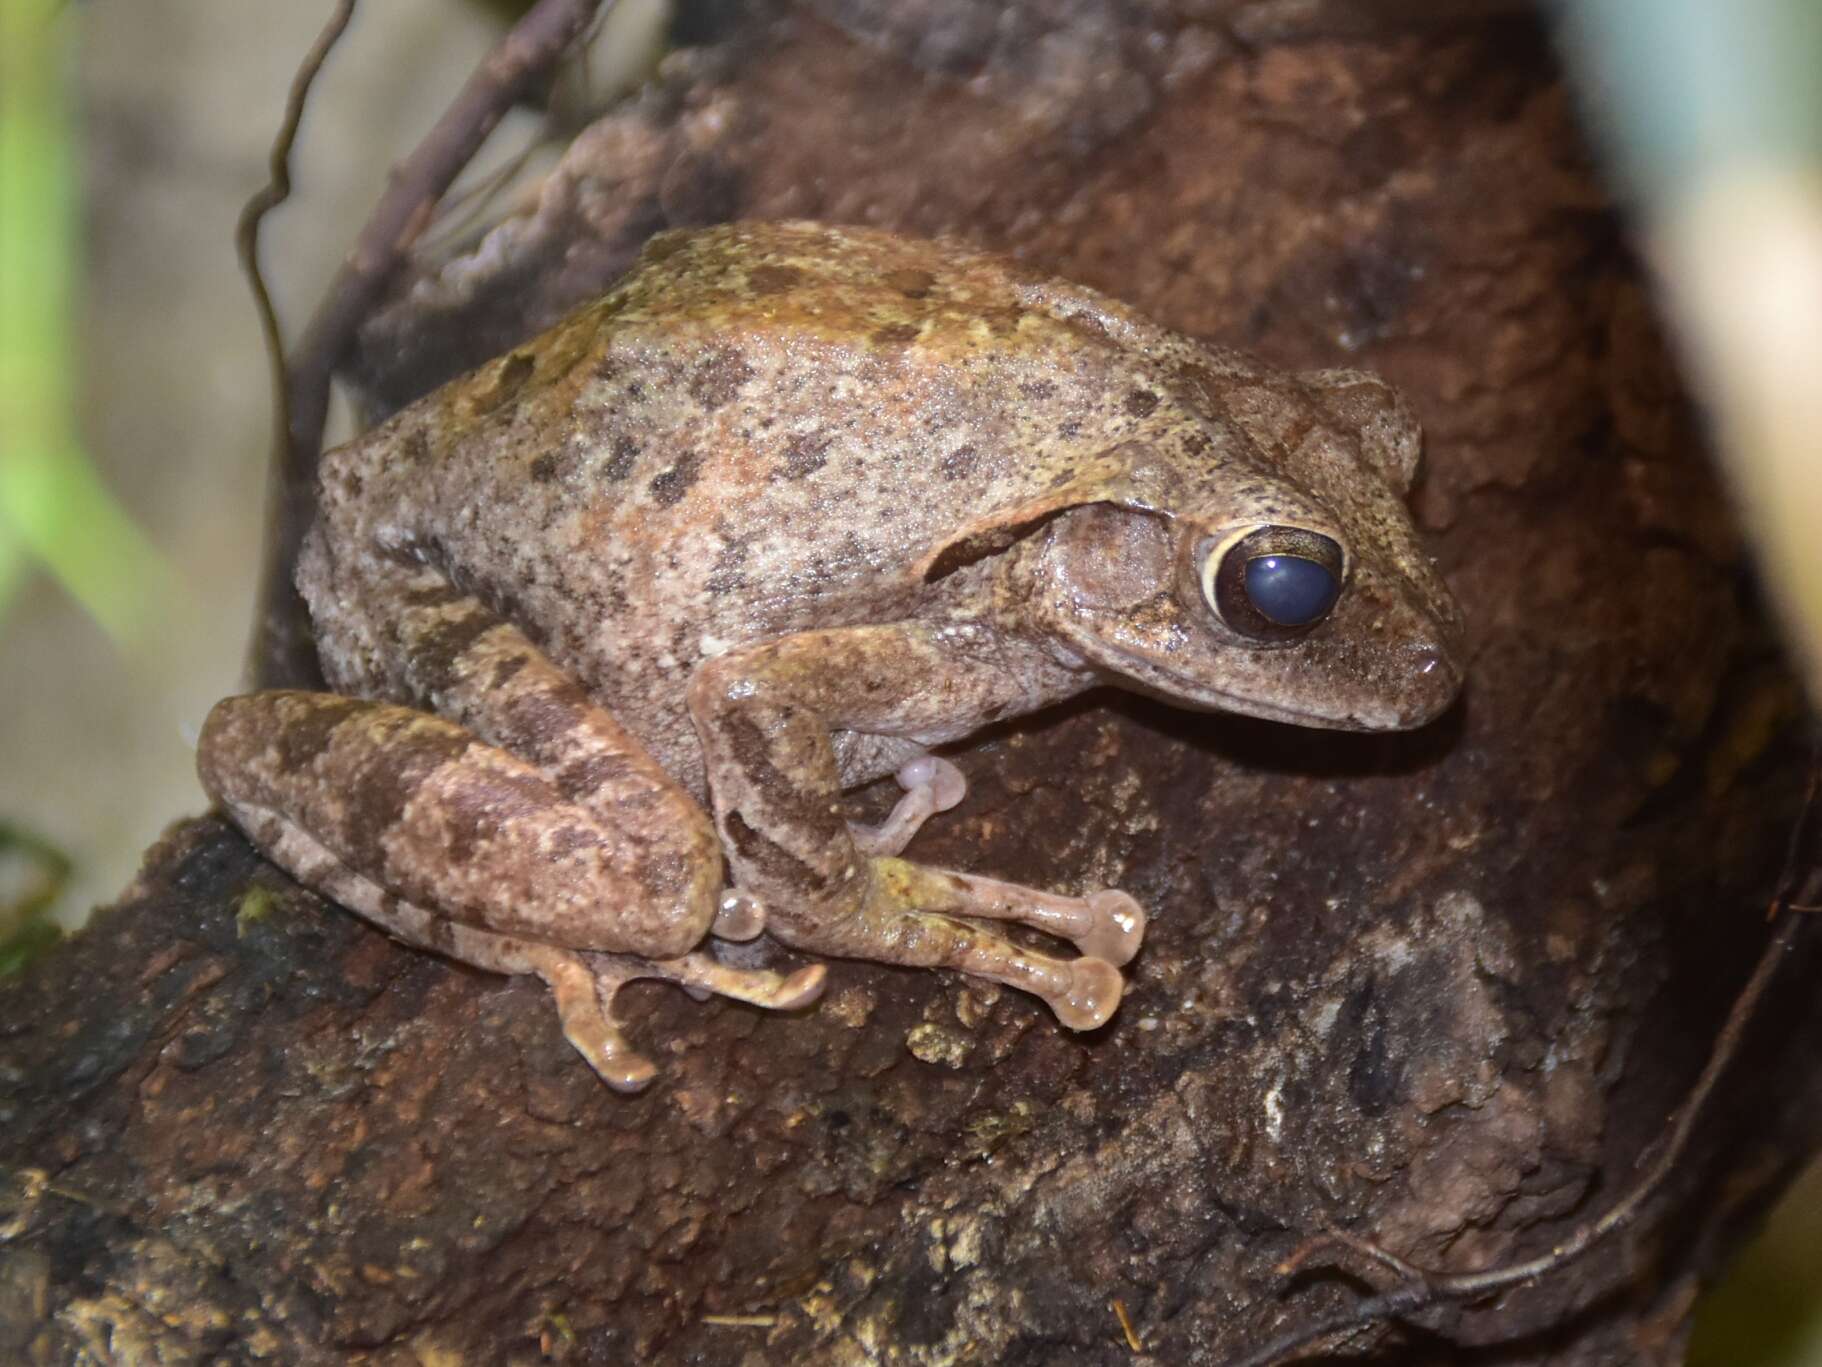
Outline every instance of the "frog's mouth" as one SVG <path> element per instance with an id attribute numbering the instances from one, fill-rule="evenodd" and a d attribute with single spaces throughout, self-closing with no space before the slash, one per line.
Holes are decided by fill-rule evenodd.
<path id="1" fill-rule="evenodd" d="M 1405 687 L 1389 693 L 1376 688 L 1346 687 L 1324 697 L 1323 690 L 1296 690 L 1295 701 L 1287 704 L 1250 691 L 1212 688 L 1203 680 L 1162 667 L 1154 660 L 1092 650 L 1079 646 L 1110 684 L 1156 698 L 1178 708 L 1230 713 L 1305 728 L 1355 732 L 1409 731 L 1427 725 L 1446 712 L 1460 692 L 1462 676 L 1445 653 L 1412 650 L 1409 666 L 1411 678 Z M 1270 653 L 1282 656 L 1296 652 L 1280 650 Z"/>
<path id="2" fill-rule="evenodd" d="M 1111 684 L 1155 697 L 1177 707 L 1229 712 L 1303 727 L 1360 732 L 1416 729 L 1449 709 L 1464 682 L 1448 624 L 1413 606 L 1390 607 L 1368 595 L 1338 607 L 1334 615 L 1295 641 L 1257 642 L 1236 638 L 1208 615 L 1200 600 L 1187 607 L 1179 594 L 1161 594 L 1137 610 L 1122 614 L 1079 613 L 1058 624 L 1069 645 Z"/>

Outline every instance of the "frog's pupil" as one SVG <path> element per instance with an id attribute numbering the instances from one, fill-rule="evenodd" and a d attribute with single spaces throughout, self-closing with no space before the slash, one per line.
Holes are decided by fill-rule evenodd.
<path id="1" fill-rule="evenodd" d="M 1245 590 L 1253 605 L 1261 615 L 1279 626 L 1305 626 L 1317 621 L 1329 612 L 1338 596 L 1339 582 L 1322 563 L 1302 556 L 1275 554 L 1255 558 L 1247 562 L 1244 573 Z"/>

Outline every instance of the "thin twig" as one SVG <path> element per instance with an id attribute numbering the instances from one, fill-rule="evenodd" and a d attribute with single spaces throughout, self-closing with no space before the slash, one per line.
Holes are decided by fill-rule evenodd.
<path id="1" fill-rule="evenodd" d="M 314 476 L 325 424 L 332 373 L 399 265 L 433 217 L 437 203 L 503 115 L 611 0 L 538 0 L 480 64 L 425 138 L 393 171 L 390 182 L 328 288 L 287 369 L 288 427 L 275 458 L 275 507 L 259 599 L 254 656 L 255 681 L 262 685 L 307 683 L 316 675 L 302 608 L 289 579 L 312 509 Z"/>
<path id="2" fill-rule="evenodd" d="M 1405 1279 L 1393 1289 L 1360 1299 L 1352 1306 L 1284 1333 L 1233 1362 L 1228 1367 L 1269 1367 L 1317 1341 L 1393 1318 L 1404 1318 L 1437 1305 L 1478 1299 L 1555 1273 L 1634 1222 L 1646 1203 L 1660 1191 L 1681 1157 L 1717 1083 L 1734 1059 L 1775 973 L 1809 921 L 1789 911 L 1792 896 L 1822 875 L 1822 810 L 1817 809 L 1818 783 L 1822 768 L 1812 763 L 1808 796 L 1793 835 L 1773 913 L 1785 913 L 1722 1026 L 1701 1074 L 1670 1118 L 1662 1148 L 1630 1189 L 1603 1214 L 1576 1227 L 1565 1240 L 1537 1257 L 1471 1273 L 1449 1273 L 1416 1267 L 1369 1242 L 1336 1232 L 1318 1236 L 1299 1248 L 1278 1270 L 1287 1275 L 1307 1265 L 1320 1245 L 1349 1249 L 1400 1273 Z"/>
<path id="3" fill-rule="evenodd" d="M 265 215 L 288 198 L 291 192 L 290 158 L 311 88 L 333 46 L 339 41 L 353 15 L 356 0 L 340 0 L 292 79 L 281 125 L 268 155 L 269 180 L 246 201 L 237 222 L 235 236 L 237 254 L 252 291 L 268 357 L 273 404 L 275 450 L 290 429 L 283 339 L 277 316 L 258 258 L 258 234 Z"/>
<path id="4" fill-rule="evenodd" d="M 268 605 L 272 546 L 283 538 L 288 509 L 284 458 L 289 435 L 291 403 L 282 332 L 258 258 L 258 233 L 266 214 L 291 195 L 290 159 L 311 88 L 328 55 L 344 33 L 352 17 L 357 0 L 341 0 L 295 74 L 287 98 L 284 116 L 269 153 L 269 181 L 245 203 L 236 225 L 236 250 L 252 291 L 266 349 L 273 405 L 272 466 L 269 470 L 266 515 L 268 559 L 256 612 L 250 673 L 256 680 L 267 676 L 272 614 Z M 309 669 L 292 669 L 286 677 L 300 683 L 311 682 Z"/>

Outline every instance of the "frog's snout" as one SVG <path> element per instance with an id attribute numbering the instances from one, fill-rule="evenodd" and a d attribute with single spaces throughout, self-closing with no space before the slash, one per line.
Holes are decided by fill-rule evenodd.
<path id="1" fill-rule="evenodd" d="M 1407 644 L 1403 651 L 1406 683 L 1396 722 L 1397 729 L 1413 729 L 1431 722 L 1448 709 L 1460 692 L 1464 682 L 1464 675 L 1457 653 L 1438 643 L 1427 641 L 1415 641 Z"/>

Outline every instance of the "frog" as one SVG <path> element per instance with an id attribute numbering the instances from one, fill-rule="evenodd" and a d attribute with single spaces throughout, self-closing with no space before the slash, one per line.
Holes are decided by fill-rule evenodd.
<path id="1" fill-rule="evenodd" d="M 1124 890 L 1045 890 L 904 858 L 920 827 L 967 795 L 952 747 L 985 729 L 1109 685 L 1181 708 L 1340 731 L 1415 729 L 1449 709 L 1463 683 L 1461 613 L 1406 511 L 1422 439 L 1409 404 L 1381 377 L 1351 368 L 1291 371 L 1169 329 L 1114 298 L 970 245 L 867 228 L 789 221 L 737 223 L 657 234 L 610 292 L 323 456 L 315 519 L 296 566 L 330 691 L 266 690 L 218 702 L 198 738 L 201 785 L 264 854 L 297 879 L 407 943 L 494 973 L 534 975 L 549 986 L 564 1035 L 610 1088 L 639 1091 L 658 1070 L 624 1035 L 614 997 L 638 977 L 787 1012 L 815 1001 L 832 957 L 953 971 L 1036 995 L 1069 1030 L 1094 1031 L 1117 1011 L 1147 914 Z M 854 790 L 892 776 L 900 796 L 877 826 L 854 818 Z M 761 936 L 812 961 L 784 972 L 777 952 L 738 947 Z"/>

